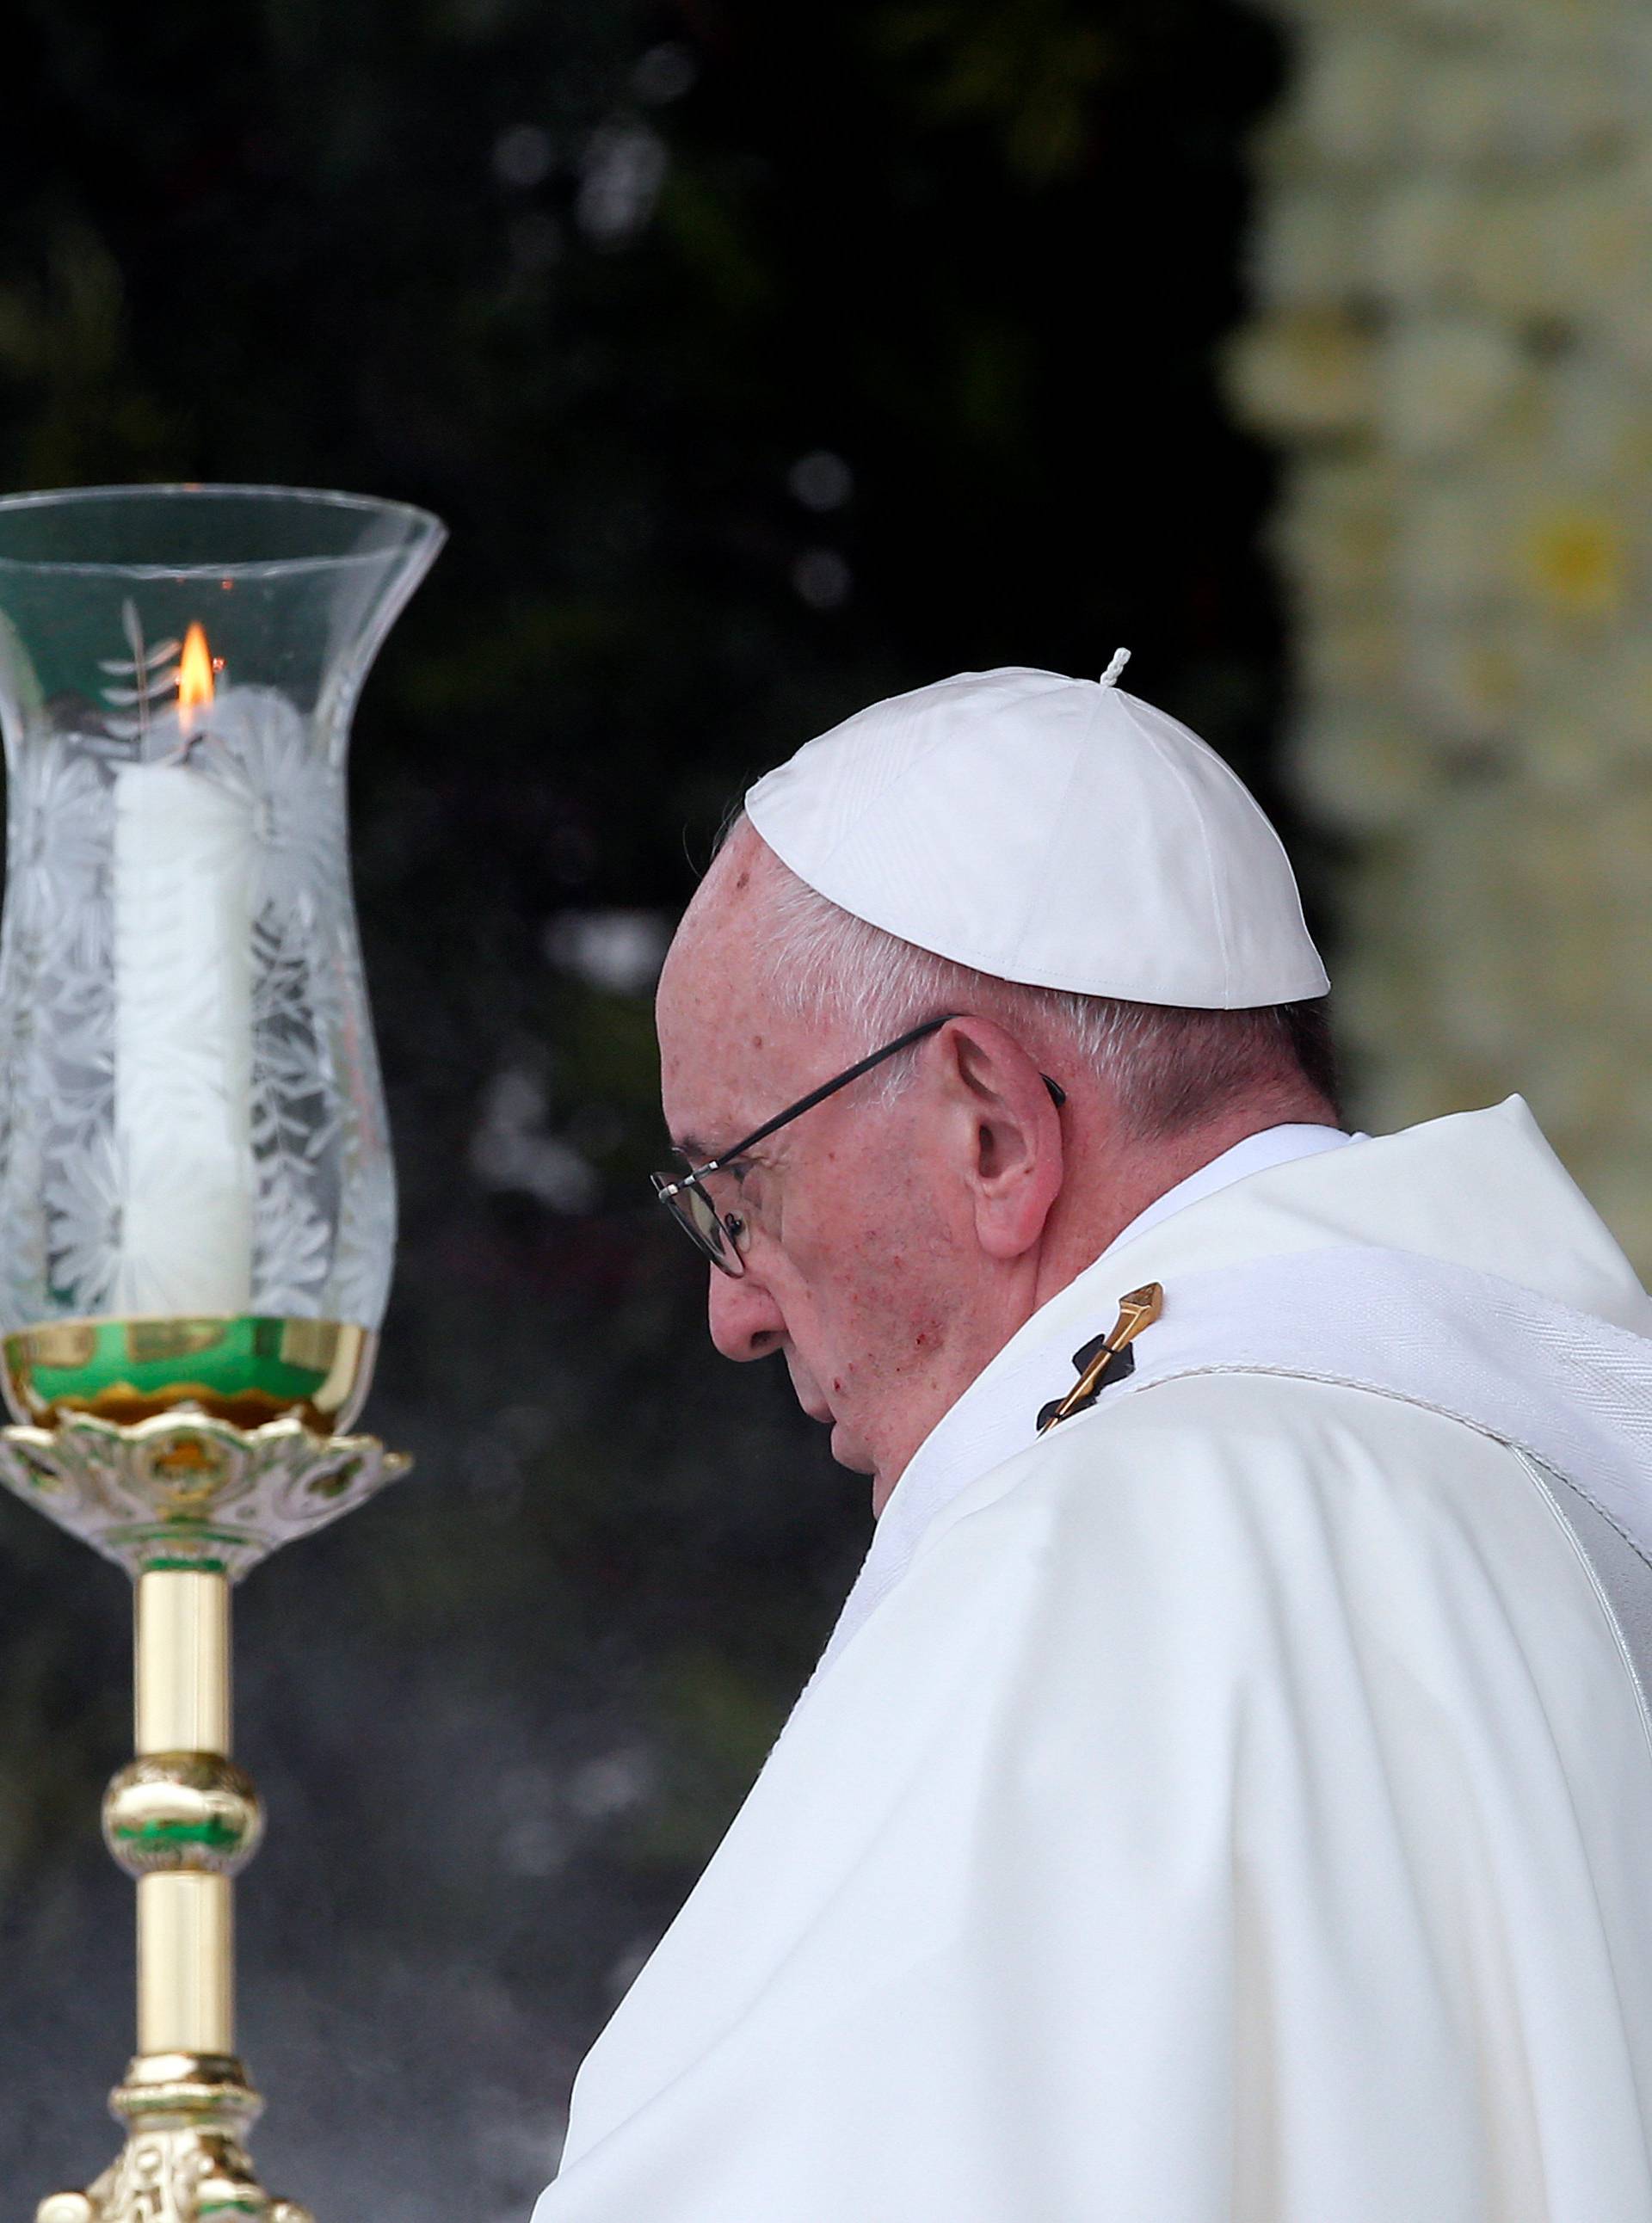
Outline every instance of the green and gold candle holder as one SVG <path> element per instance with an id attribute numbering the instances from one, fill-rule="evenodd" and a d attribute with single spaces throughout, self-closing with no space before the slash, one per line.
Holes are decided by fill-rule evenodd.
<path id="1" fill-rule="evenodd" d="M 350 715 L 374 653 L 440 545 L 442 527 L 423 513 L 353 496 L 258 487 L 86 488 L 0 501 L 0 699 L 9 800 L 6 906 L 0 937 L 0 1382 L 15 1424 L 0 1431 L 0 1482 L 125 1571 L 135 1584 L 135 1753 L 104 1798 L 105 1842 L 137 1887 L 137 2049 L 110 2102 L 126 2144 L 96 2183 L 42 2201 L 37 2223 L 308 2223 L 306 2211 L 262 2191 L 244 2145 L 262 2105 L 236 2050 L 232 1891 L 264 1828 L 258 1792 L 231 1756 L 230 1588 L 271 1552 L 352 1510 L 407 1466 L 374 1438 L 348 1433 L 367 1393 L 394 1255 L 394 1176 L 349 883 L 344 784 Z"/>

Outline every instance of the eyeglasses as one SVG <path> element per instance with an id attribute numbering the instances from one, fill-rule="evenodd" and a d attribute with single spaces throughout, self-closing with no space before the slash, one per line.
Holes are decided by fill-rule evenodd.
<path id="1" fill-rule="evenodd" d="M 892 1056 L 932 1034 L 962 1014 L 945 1013 L 909 1030 L 805 1095 L 704 1165 L 676 1174 L 655 1174 L 650 1177 L 657 1197 L 689 1235 L 697 1248 L 723 1272 L 736 1278 L 745 1272 L 743 1251 L 750 1236 L 747 1224 L 738 1213 L 722 1213 L 702 1184 L 704 1178 L 735 1163 L 752 1147 Z M 1049 1075 L 1040 1076 L 1058 1109 L 1065 1101 L 1065 1091 Z"/>

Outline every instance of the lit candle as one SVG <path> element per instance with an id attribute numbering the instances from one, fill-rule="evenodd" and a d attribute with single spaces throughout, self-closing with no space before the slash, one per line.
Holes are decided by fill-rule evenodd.
<path id="1" fill-rule="evenodd" d="M 255 848 L 250 799 L 205 776 L 192 758 L 211 743 L 202 730 L 213 693 L 211 660 L 200 627 L 191 626 L 180 661 L 176 748 L 162 759 L 121 765 L 114 783 L 115 1130 L 124 1172 L 120 1258 L 111 1308 L 120 1315 L 233 1315 L 248 1310 L 251 1294 L 253 1176 L 251 1139 L 252 969 L 249 902 Z"/>

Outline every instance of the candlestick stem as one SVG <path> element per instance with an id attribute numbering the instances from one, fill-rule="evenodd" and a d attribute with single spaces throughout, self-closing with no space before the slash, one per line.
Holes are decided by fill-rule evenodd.
<path id="1" fill-rule="evenodd" d="M 278 1537 L 268 1506 L 265 1534 L 240 1533 L 213 1521 L 214 1502 L 258 1450 L 293 1488 L 353 1496 L 400 1465 L 368 1439 L 318 1439 L 288 1420 L 249 1435 L 196 1410 L 117 1429 L 106 1422 L 60 1419 L 55 1432 L 15 1426 L 0 1433 L 0 1475 L 46 1490 L 61 1517 L 92 1522 L 100 1537 L 120 1508 L 106 1502 L 90 1511 L 85 1458 L 119 1442 L 143 1459 L 149 1488 L 167 1508 L 154 1525 L 119 1523 L 120 1552 L 135 1573 L 134 1712 L 136 1757 L 110 1783 L 103 1823 L 109 1850 L 136 1883 L 137 2050 L 110 2104 L 129 2136 L 116 2164 L 86 2191 L 54 2195 L 39 2205 L 36 2223 L 312 2223 L 306 2209 L 269 2198 L 258 2183 L 243 2141 L 262 2106 L 236 2052 L 232 1880 L 258 1848 L 263 1818 L 255 1787 L 231 1758 L 230 1563 L 244 1564 Z"/>
<path id="2" fill-rule="evenodd" d="M 212 1846 L 233 1824 L 219 1811 L 192 1817 L 158 1816 L 148 1823 L 151 1838 L 166 1830 L 165 1844 L 144 1843 L 138 1856 L 151 1860 L 173 1848 L 181 1865 L 169 1872 L 137 1868 L 137 2046 L 140 2056 L 176 2052 L 230 2057 L 235 2053 L 232 1887 L 224 1851 Z M 192 1569 L 151 1569 L 136 1584 L 135 1701 L 136 1746 L 140 1762 L 149 1761 L 144 1793 L 177 1798 L 180 1777 L 211 1774 L 210 1762 L 230 1760 L 231 1718 L 229 1583 L 224 1573 Z M 134 1787 L 118 1776 L 110 1802 L 130 1804 Z M 117 1836 L 111 1823 L 111 1850 L 126 1865 L 129 1842 Z M 253 1807 L 252 1840 L 241 1848 L 237 1867 L 255 1848 L 256 1807 Z M 182 1865 L 192 1856 L 212 1860 L 210 1869 Z M 236 1798 L 233 1784 L 218 1785 L 220 1808 L 226 1791 Z"/>
<path id="3" fill-rule="evenodd" d="M 231 1751 L 230 1610 L 229 1584 L 222 1572 L 204 1570 L 151 1568 L 139 1575 L 135 1584 L 135 1749 L 141 1757 L 171 1751 L 208 1752 L 228 1759 Z"/>

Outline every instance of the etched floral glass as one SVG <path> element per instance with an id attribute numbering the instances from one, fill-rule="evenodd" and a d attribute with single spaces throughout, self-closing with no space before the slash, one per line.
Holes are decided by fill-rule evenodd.
<path id="1" fill-rule="evenodd" d="M 265 1383 L 325 1370 L 328 1347 L 301 1325 L 325 1321 L 375 1331 L 386 1300 L 394 1250 L 394 1175 L 349 883 L 345 783 L 350 716 L 373 656 L 441 544 L 442 526 L 424 512 L 352 496 L 278 488 L 208 486 L 78 489 L 0 501 L 0 712 L 8 772 L 8 878 L 0 948 L 0 1333 L 117 1323 L 123 1332 L 112 1362 L 101 1332 L 51 1345 L 73 1377 L 74 1351 L 138 1394 L 227 1367 Z"/>

